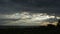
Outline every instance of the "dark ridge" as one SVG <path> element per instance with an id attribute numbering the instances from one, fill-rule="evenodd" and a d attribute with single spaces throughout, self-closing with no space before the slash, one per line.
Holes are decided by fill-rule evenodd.
<path id="1" fill-rule="evenodd" d="M 26 28 L 23 28 L 22 26 L 20 27 L 20 26 L 4 26 L 5 28 L 1 28 L 1 26 L 0 26 L 0 30 L 2 34 L 4 32 L 4 33 L 33 33 L 34 34 L 34 33 L 42 33 L 42 34 L 45 33 L 46 34 L 46 33 L 50 33 L 51 34 L 51 33 L 56 33 L 60 31 L 59 28 L 52 25 L 50 25 L 46 27 L 45 26 L 38 26 L 38 27 L 35 27 L 33 26 L 33 27 L 30 27 L 28 28 L 28 26 Z M 21 28 L 22 27 L 22 28 Z"/>
<path id="2" fill-rule="evenodd" d="M 60 27 L 60 18 L 58 21 L 58 25 L 56 26 Z"/>
<path id="3" fill-rule="evenodd" d="M 60 25 L 60 20 L 58 20 L 58 24 L 57 27 L 53 25 L 49 24 L 48 26 L 0 26 L 0 30 L 3 34 L 3 32 L 6 33 L 22 33 L 26 34 L 31 33 L 29 34 L 33 33 L 32 34 L 38 33 L 43 34 L 47 34 L 48 33 L 49 34 L 54 33 L 52 34 L 59 33 L 60 31 L 60 27 L 59 29 Z"/>
<path id="4" fill-rule="evenodd" d="M 34 27 L 33 25 L 32 27 L 26 26 L 27 27 L 19 26 L 0 26 L 0 31 L 6 33 L 43 33 L 41 34 L 46 33 L 50 33 L 50 34 L 52 33 L 56 33 L 60 31 L 60 28 L 56 27 L 52 25 L 48 25 L 47 27 L 43 26 Z"/>

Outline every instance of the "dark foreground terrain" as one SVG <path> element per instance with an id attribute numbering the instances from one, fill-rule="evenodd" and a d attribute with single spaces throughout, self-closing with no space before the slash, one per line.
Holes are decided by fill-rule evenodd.
<path id="1" fill-rule="evenodd" d="M 45 26 L 0 26 L 0 32 L 5 34 L 6 32 L 6 34 L 9 33 L 10 34 L 15 33 L 19 34 L 19 33 L 23 34 L 21 33 L 26 34 L 39 34 L 37 33 L 44 34 L 48 34 L 46 33 L 51 34 L 58 34 L 59 33 L 60 34 L 59 31 L 60 33 L 60 24 L 59 26 L 60 21 L 57 22 L 59 22 L 57 26 L 56 27 L 52 25 L 48 25 L 47 27 Z"/>
<path id="2" fill-rule="evenodd" d="M 26 27 L 20 26 L 0 26 L 0 32 L 3 33 L 11 33 L 9 34 L 14 33 L 19 33 L 30 34 L 28 33 L 35 34 L 33 33 L 38 34 L 36 33 L 46 34 L 46 33 L 50 34 L 53 33 L 51 34 L 55 33 L 53 34 L 57 33 L 56 34 L 60 32 L 60 26 L 54 27 L 56 26 L 50 25 L 46 27 L 44 26 L 29 26 L 31 27 L 27 26 Z"/>

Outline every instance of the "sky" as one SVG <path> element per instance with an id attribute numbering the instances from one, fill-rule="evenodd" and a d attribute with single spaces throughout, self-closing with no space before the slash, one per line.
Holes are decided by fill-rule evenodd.
<path id="1" fill-rule="evenodd" d="M 59 14 L 60 12 L 60 0 L 0 0 L 0 14 L 10 14 L 18 12 L 25 11 L 36 12 L 40 12 L 51 13 L 55 13 Z"/>
<path id="2" fill-rule="evenodd" d="M 2 15 L 8 15 L 8 14 L 12 15 L 13 14 L 22 12 L 26 11 L 27 12 L 40 13 L 46 13 L 50 14 L 54 13 L 58 16 L 60 16 L 60 0 L 0 0 L 0 15 L 2 18 Z M 0 23 L 5 23 L 5 21 L 1 20 L 0 19 Z M 4 17 L 5 16 L 3 16 L 3 17 Z"/>

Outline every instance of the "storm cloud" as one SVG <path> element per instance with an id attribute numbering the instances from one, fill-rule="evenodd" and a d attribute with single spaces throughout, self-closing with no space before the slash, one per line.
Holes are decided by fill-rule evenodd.
<path id="1" fill-rule="evenodd" d="M 36 12 L 42 12 L 49 13 L 47 12 L 54 13 L 60 13 L 60 4 L 59 6 L 60 2 L 59 0 L 0 0 L 0 14 L 10 14 L 11 13 L 12 14 L 13 13 L 25 11 Z"/>
<path id="2" fill-rule="evenodd" d="M 26 12 L 39 13 L 44 13 L 53 14 L 54 13 L 58 16 L 60 16 L 60 0 L 0 0 L 0 18 L 2 17 L 6 17 L 7 19 L 7 16 L 1 16 L 4 15 L 11 15 L 16 13 L 20 13 L 26 11 Z M 14 19 L 10 19 L 4 20 L 0 19 L 0 24 L 1 23 L 7 23 L 13 21 L 14 21 Z"/>

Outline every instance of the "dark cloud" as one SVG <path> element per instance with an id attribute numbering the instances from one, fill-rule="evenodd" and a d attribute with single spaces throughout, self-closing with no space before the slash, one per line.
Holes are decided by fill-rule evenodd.
<path id="1" fill-rule="evenodd" d="M 21 12 L 26 11 L 33 12 L 37 13 L 36 12 L 40 13 L 38 12 L 47 13 L 53 14 L 51 13 L 56 13 L 56 15 L 60 15 L 60 0 L 0 0 L 0 14 L 12 14 L 17 12 Z M 18 21 L 20 19 L 0 19 L 0 25 L 3 24 L 7 24 L 12 22 L 13 21 Z M 1 17 L 2 17 L 2 16 L 1 15 Z"/>
<path id="2" fill-rule="evenodd" d="M 6 24 L 16 21 L 21 20 L 19 19 L 0 19 L 0 25 L 5 24 Z"/>
<path id="3" fill-rule="evenodd" d="M 24 11 L 37 12 L 43 12 L 50 13 L 48 12 L 53 13 L 60 13 L 60 0 L 0 0 L 0 14 L 10 14 L 18 12 Z"/>

